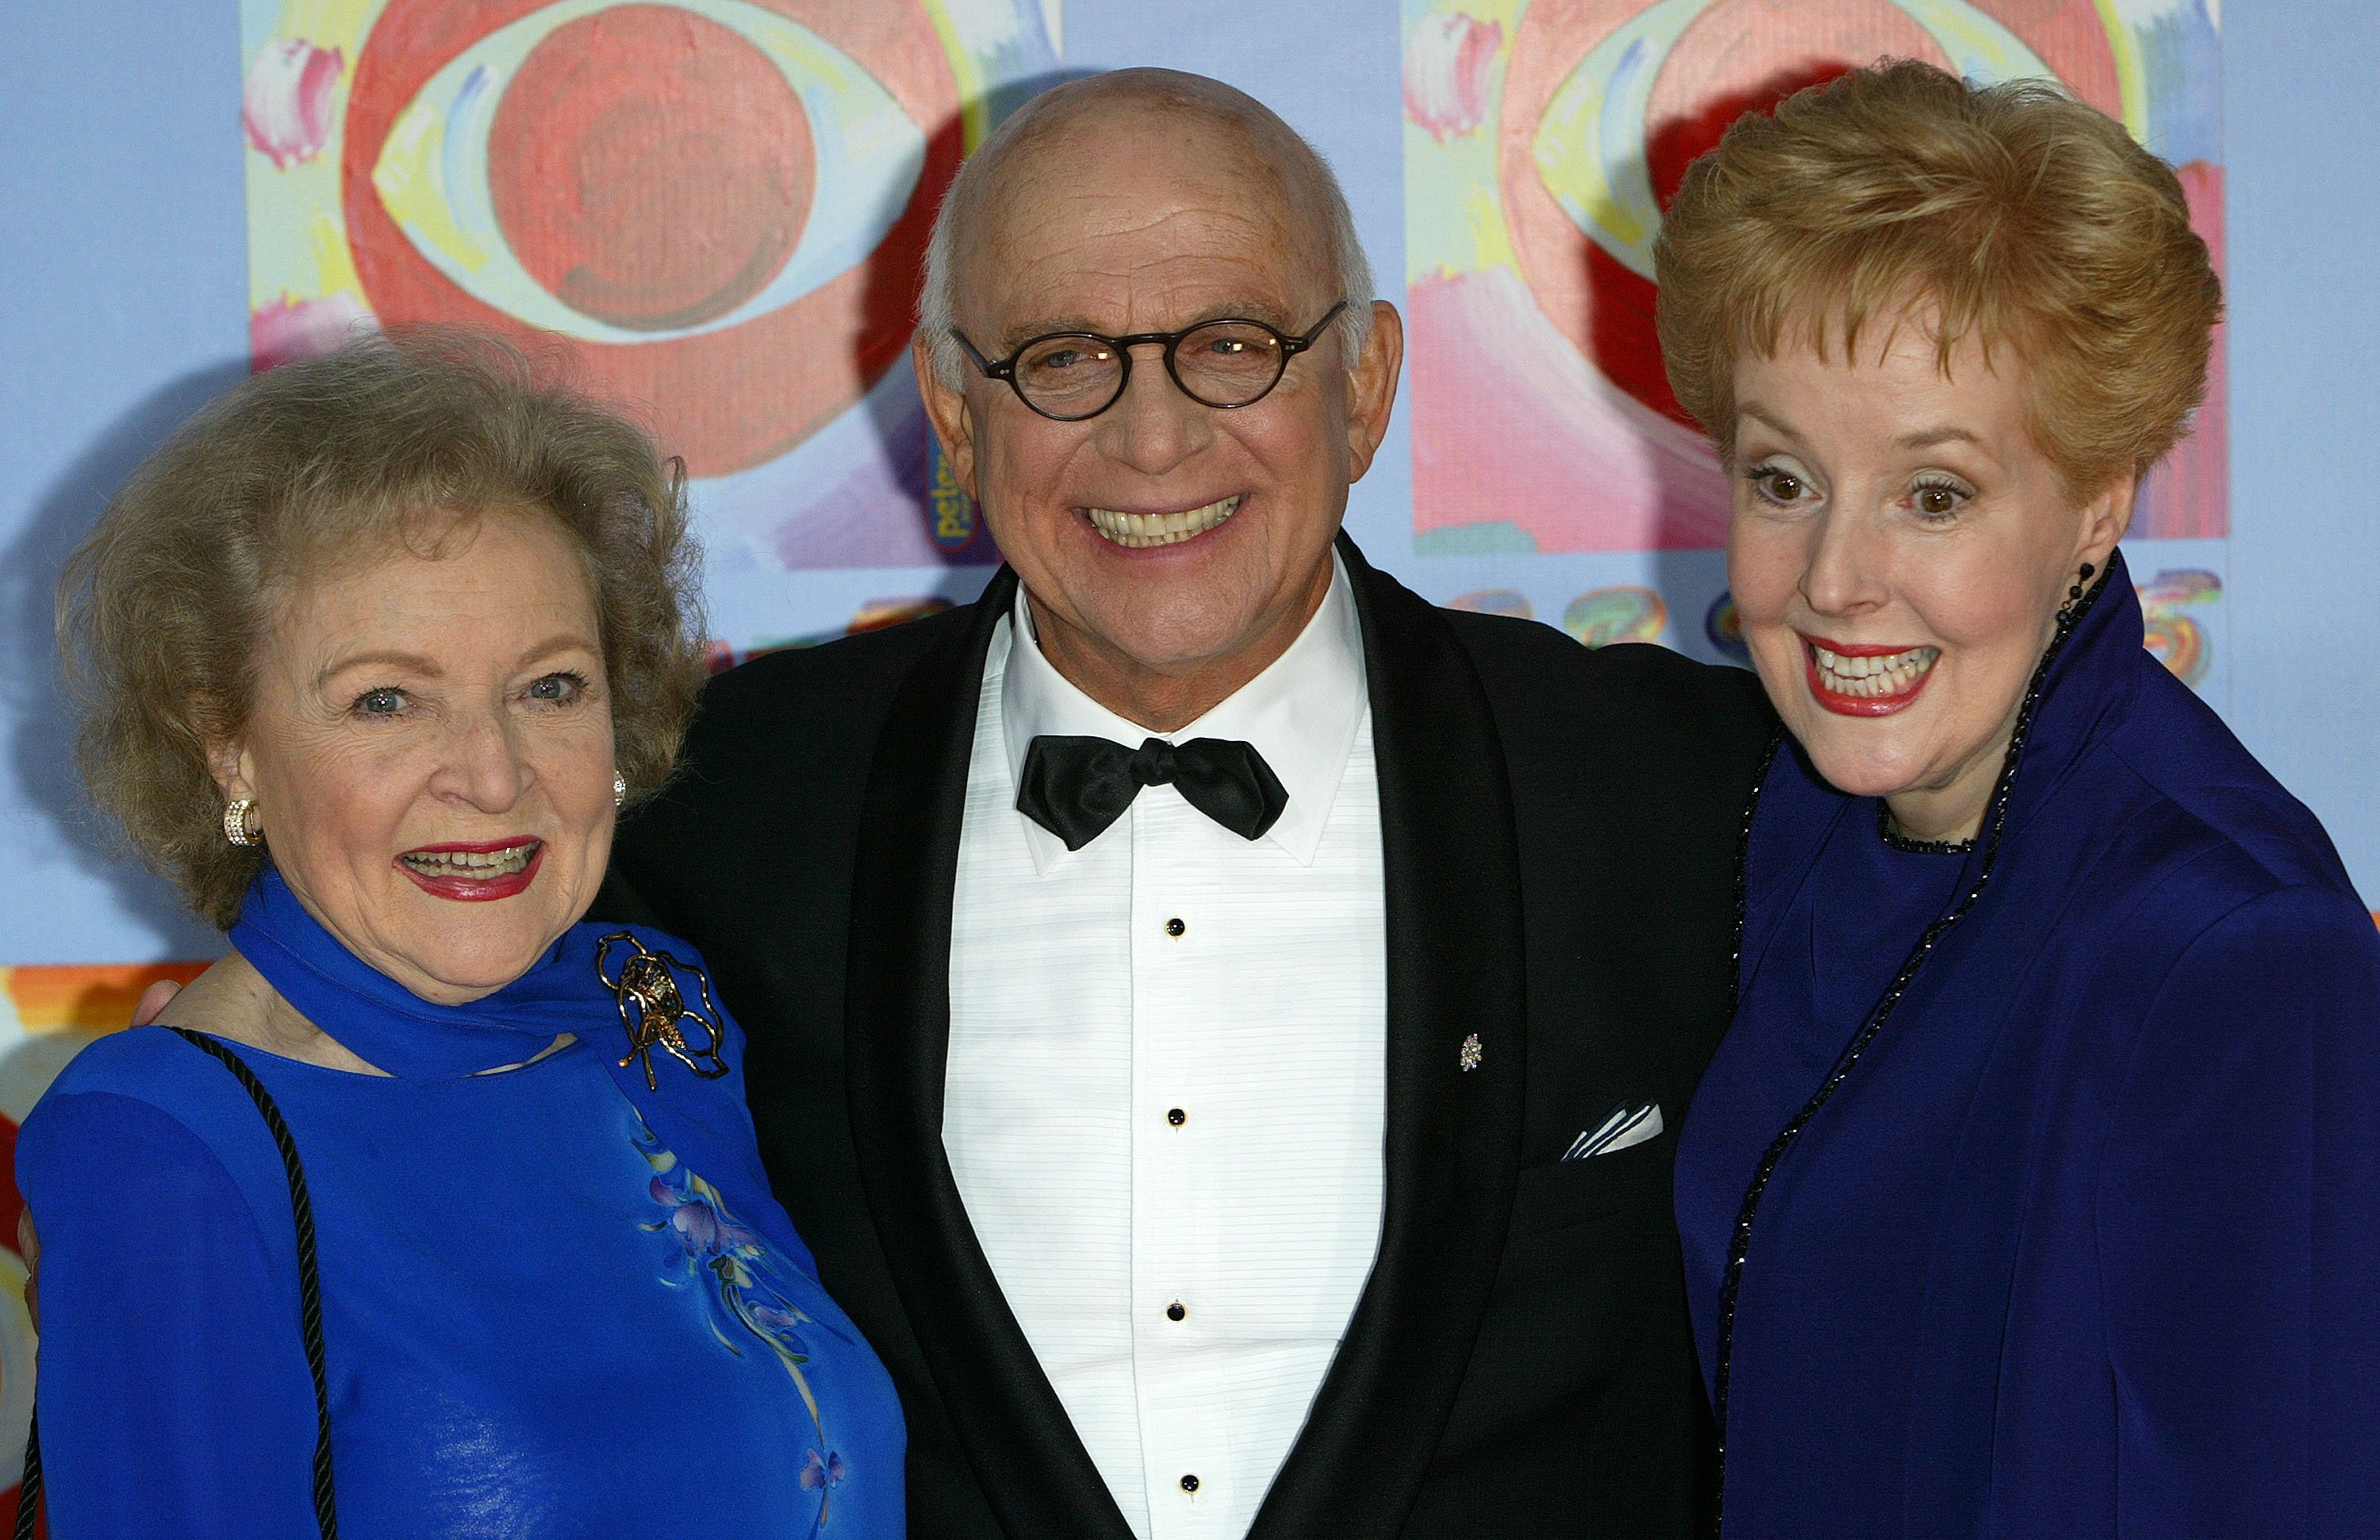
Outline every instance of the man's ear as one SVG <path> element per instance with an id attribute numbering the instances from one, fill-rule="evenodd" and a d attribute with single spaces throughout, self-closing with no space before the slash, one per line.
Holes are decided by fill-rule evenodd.
<path id="1" fill-rule="evenodd" d="M 1371 302 L 1371 325 L 1362 352 L 1348 372 L 1348 438 L 1351 482 L 1363 479 L 1387 432 L 1402 369 L 1404 343 L 1402 319 L 1394 305 L 1383 299 Z"/>
<path id="2" fill-rule="evenodd" d="M 922 330 L 913 337 L 911 347 L 915 375 L 934 432 L 961 491 L 970 499 L 978 499 L 973 438 L 974 421 L 963 390 L 951 389 L 935 371 L 932 346 Z"/>

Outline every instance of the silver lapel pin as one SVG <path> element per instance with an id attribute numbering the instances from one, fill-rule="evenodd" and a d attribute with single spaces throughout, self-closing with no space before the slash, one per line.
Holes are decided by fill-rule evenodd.
<path id="1" fill-rule="evenodd" d="M 1478 1035 L 1475 1033 L 1465 1037 L 1461 1046 L 1459 1057 L 1461 1072 L 1467 1073 L 1479 1067 L 1482 1060 L 1482 1046 Z"/>

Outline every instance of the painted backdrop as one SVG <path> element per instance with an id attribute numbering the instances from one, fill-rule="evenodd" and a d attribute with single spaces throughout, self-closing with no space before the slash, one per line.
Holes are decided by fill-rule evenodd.
<path id="1" fill-rule="evenodd" d="M 1524 580 L 1471 592 L 1456 602 L 1559 622 L 1585 643 L 1658 639 L 1707 656 L 1745 659 L 1731 604 L 1695 564 L 1645 558 L 1724 547 L 1730 493 L 1714 453 L 1669 390 L 1655 333 L 1654 241 L 1684 170 L 1737 116 L 1883 55 L 1920 58 L 1979 80 L 2053 77 L 2179 167 L 2197 226 L 2221 263 L 2223 248 L 2218 32 L 2209 10 L 2170 0 L 1406 0 L 1403 86 L 1414 548 L 1417 557 L 1488 557 Z M 2161 655 L 2192 685 L 2207 685 L 2216 667 L 2228 524 L 2224 354 L 2218 337 L 2208 399 L 2189 439 L 2149 479 L 2131 546 Z M 1644 575 L 1568 594 L 1535 576 L 1553 566 L 1614 576 L 1633 565 Z M 1590 552 L 1629 558 L 1585 568 L 1537 558 Z"/>
<path id="2" fill-rule="evenodd" d="M 891 567 L 995 561 L 963 498 L 933 496 L 930 439 L 905 353 L 933 211 L 957 165 L 1017 94 L 1048 79 L 1056 64 L 1054 1 L 712 0 L 244 0 L 241 9 L 252 352 L 258 368 L 323 346 L 371 323 L 468 323 L 562 351 L 585 387 L 638 405 L 696 479 L 714 566 Z"/>

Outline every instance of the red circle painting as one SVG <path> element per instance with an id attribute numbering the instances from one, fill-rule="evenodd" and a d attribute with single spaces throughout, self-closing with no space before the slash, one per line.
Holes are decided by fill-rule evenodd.
<path id="1" fill-rule="evenodd" d="M 497 106 L 484 149 L 489 192 L 504 238 L 538 285 L 607 329 L 674 333 L 728 317 L 783 270 L 838 166 L 819 164 L 816 130 L 776 67 L 733 30 L 686 6 L 628 4 L 562 23 L 525 58 Z M 382 323 L 455 322 L 491 328 L 538 348 L 565 347 L 583 386 L 639 409 L 696 476 L 722 475 L 772 460 L 854 404 L 905 348 L 933 212 L 962 154 L 957 95 L 947 55 L 923 7 L 911 4 L 843 5 L 832 0 L 754 0 L 767 10 L 808 29 L 868 73 L 925 138 L 924 166 L 908 198 L 869 255 L 796 298 L 735 324 L 629 342 L 554 336 L 472 294 L 421 255 L 382 204 L 373 176 L 394 127 L 431 78 L 489 35 L 545 7 L 546 0 L 389 0 L 355 62 L 341 166 L 349 248 L 371 309 Z"/>
<path id="2" fill-rule="evenodd" d="M 518 67 L 494 115 L 487 150 L 490 192 L 506 241 L 538 284 L 576 310 L 623 329 L 666 331 L 713 321 L 759 293 L 792 253 L 808 212 L 814 177 L 812 136 L 799 100 L 780 71 L 744 37 L 707 17 L 660 6 L 625 6 L 565 23 L 540 41 Z"/>
<path id="3" fill-rule="evenodd" d="M 1583 60 L 1620 29 L 1645 16 L 1645 0 L 1540 0 L 1529 6 L 1515 31 L 1503 88 L 1498 171 L 1507 227 L 1523 274 L 1543 314 L 1613 383 L 1652 410 L 1692 427 L 1668 386 L 1654 330 L 1654 283 L 1588 236 L 1548 189 L 1539 164 L 1537 137 L 1550 103 Z M 1912 57 L 1953 67 L 1942 46 L 1902 7 L 1885 0 L 1716 0 L 1683 28 L 1665 53 L 1645 62 L 1655 70 L 1640 120 L 1628 125 L 1658 204 L 1667 206 L 1691 161 L 1716 144 L 1729 124 L 1747 111 L 1767 110 L 1791 93 L 1884 56 Z M 2117 78 L 2104 27 L 2091 0 L 1999 0 L 1977 6 L 2043 58 L 2058 59 L 2068 89 L 2103 111 L 2120 114 Z"/>

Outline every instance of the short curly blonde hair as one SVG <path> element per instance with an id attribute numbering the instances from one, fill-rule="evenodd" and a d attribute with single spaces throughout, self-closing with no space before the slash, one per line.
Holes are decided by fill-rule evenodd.
<path id="1" fill-rule="evenodd" d="M 600 622 L 619 771 L 636 794 L 650 795 L 670 775 L 705 672 L 696 548 L 688 528 L 682 465 L 662 461 L 645 430 L 559 383 L 556 373 L 494 338 L 445 330 L 371 336 L 249 379 L 203 409 L 132 474 L 67 564 L 56 596 L 59 655 L 78 716 L 77 758 L 89 794 L 152 867 L 177 882 L 195 912 L 227 928 L 264 855 L 225 841 L 221 794 L 209 770 L 208 743 L 236 737 L 248 719 L 260 646 L 289 589 L 359 559 L 371 560 L 420 539 L 417 515 L 440 510 L 469 516 L 535 509 L 552 516 L 584 558 Z"/>
<path id="2" fill-rule="evenodd" d="M 1739 355 L 1774 356 L 1789 326 L 1823 355 L 1834 340 L 1850 355 L 1865 322 L 1888 321 L 1930 303 L 1940 359 L 1972 334 L 1990 356 L 2006 346 L 2025 364 L 2031 435 L 2078 500 L 2148 469 L 2179 441 L 2204 394 L 2212 329 L 2222 314 L 2221 287 L 2174 172 L 2103 114 L 2038 79 L 1976 88 L 1923 62 L 1890 61 L 1795 93 L 1769 115 L 1745 115 L 1688 172 L 1665 220 L 1656 250 L 1658 333 L 1672 390 L 1732 462 L 1736 419 L 1732 376 Z"/>

